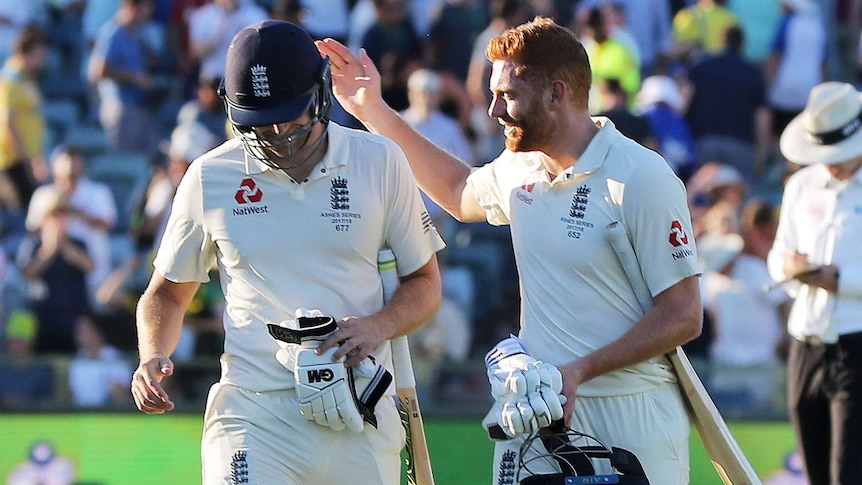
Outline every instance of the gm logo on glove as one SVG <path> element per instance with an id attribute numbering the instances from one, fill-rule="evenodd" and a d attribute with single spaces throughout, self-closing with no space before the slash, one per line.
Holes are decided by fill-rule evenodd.
<path id="1" fill-rule="evenodd" d="M 307 371 L 307 382 L 310 383 L 331 382 L 334 378 L 334 373 L 332 369 L 326 368 L 320 369 L 311 369 Z"/>

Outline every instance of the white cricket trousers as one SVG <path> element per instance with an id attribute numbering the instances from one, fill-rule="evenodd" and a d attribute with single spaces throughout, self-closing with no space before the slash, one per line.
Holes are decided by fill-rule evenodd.
<path id="1" fill-rule="evenodd" d="M 347 429 L 335 431 L 302 417 L 294 389 L 272 392 L 253 392 L 217 382 L 209 391 L 204 419 L 201 449 L 203 485 L 328 485 L 342 483 L 397 485 L 400 480 L 400 452 L 405 443 L 405 435 L 393 398 L 385 397 L 376 405 L 377 429 L 366 423 L 363 433 L 355 433 Z"/>
<path id="2" fill-rule="evenodd" d="M 690 482 L 689 445 L 690 423 L 677 383 L 667 383 L 645 392 L 611 397 L 577 397 L 571 429 L 597 437 L 608 447 L 615 446 L 632 452 L 639 459 L 651 485 L 686 485 Z M 526 437 L 495 443 L 494 464 L 494 484 L 514 484 L 531 474 L 521 471 L 518 477 L 520 457 L 519 450 Z M 534 460 L 530 458 L 546 453 L 542 446 L 540 450 L 529 449 L 522 460 L 529 463 L 529 468 L 538 475 L 561 473 L 553 460 Z M 594 460 L 595 473 L 612 473 L 608 460 Z"/>

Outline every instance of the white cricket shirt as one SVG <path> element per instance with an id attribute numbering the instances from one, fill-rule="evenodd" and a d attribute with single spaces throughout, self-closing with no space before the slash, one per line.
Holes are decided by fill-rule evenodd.
<path id="1" fill-rule="evenodd" d="M 257 160 L 247 159 L 239 139 L 231 139 L 193 162 L 180 184 L 154 266 L 164 276 L 174 282 L 208 281 L 207 272 L 216 256 L 226 305 L 223 321 L 226 332 L 221 381 L 258 392 L 294 387 L 293 374 L 277 362 L 275 355 L 279 346 L 267 331 L 266 324 L 288 321 L 294 329 L 293 314 L 298 307 L 315 308 L 338 319 L 348 316 L 367 316 L 383 307 L 381 280 L 377 268 L 377 251 L 386 243 L 397 255 L 399 275 L 407 275 L 421 268 L 444 244 L 426 211 L 403 152 L 389 139 L 329 123 L 329 150 L 305 183 L 298 184 L 281 171 L 271 169 Z M 391 369 L 388 343 L 373 354 Z"/>
<path id="2" fill-rule="evenodd" d="M 790 177 L 784 189 L 777 233 L 768 258 L 769 272 L 774 280 L 784 279 L 783 260 L 786 251 L 793 250 L 807 255 L 813 266 L 834 264 L 840 269 L 840 275 L 837 293 L 829 293 L 824 289 L 790 282 L 787 288 L 795 298 L 788 320 L 788 331 L 793 337 L 817 336 L 828 342 L 836 342 L 839 335 L 862 332 L 862 170 L 858 170 L 847 182 L 840 182 L 833 179 L 823 164 L 815 164 L 801 169 Z"/>
<path id="3" fill-rule="evenodd" d="M 683 184 L 659 155 L 622 136 L 607 118 L 595 118 L 602 128 L 590 143 L 575 165 L 551 181 L 536 152 L 516 153 L 505 151 L 494 161 L 474 171 L 468 179 L 491 224 L 510 224 L 519 275 L 522 304 L 520 333 L 535 358 L 558 365 L 569 362 L 619 338 L 643 315 L 634 292 L 606 236 L 606 227 L 613 221 L 622 222 L 637 254 L 643 276 L 652 294 L 656 295 L 685 278 L 700 273 Z M 674 377 L 663 359 L 658 359 L 605 375 L 581 384 L 578 394 L 586 396 L 607 396 L 641 392 Z"/>

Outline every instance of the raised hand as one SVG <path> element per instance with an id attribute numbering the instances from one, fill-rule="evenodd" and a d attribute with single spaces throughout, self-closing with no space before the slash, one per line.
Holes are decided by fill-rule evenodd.
<path id="1" fill-rule="evenodd" d="M 370 111 L 375 105 L 384 103 L 381 94 L 381 83 L 379 71 L 369 57 L 364 49 L 360 49 L 359 56 L 350 51 L 346 46 L 331 38 L 314 42 L 321 55 L 330 59 L 333 84 L 333 93 L 345 110 L 360 120 L 364 119 L 363 114 Z"/>

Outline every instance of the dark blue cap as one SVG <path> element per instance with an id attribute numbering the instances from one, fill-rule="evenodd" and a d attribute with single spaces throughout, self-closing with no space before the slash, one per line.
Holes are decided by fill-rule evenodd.
<path id="1" fill-rule="evenodd" d="M 326 63 L 319 54 L 313 40 L 305 30 L 289 21 L 265 20 L 242 29 L 235 35 L 228 49 L 223 92 L 230 122 L 238 126 L 264 126 L 296 119 L 308 111 L 320 86 Z"/>

